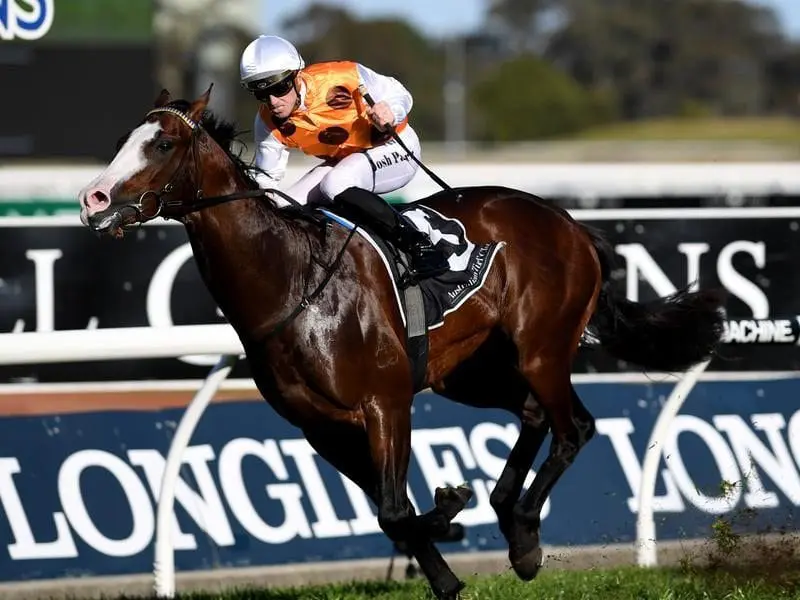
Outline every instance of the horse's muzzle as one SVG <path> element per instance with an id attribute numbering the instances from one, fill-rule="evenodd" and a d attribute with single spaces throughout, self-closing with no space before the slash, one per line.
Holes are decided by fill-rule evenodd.
<path id="1" fill-rule="evenodd" d="M 125 219 L 121 211 L 116 209 L 111 209 L 106 211 L 89 216 L 87 220 L 89 226 L 94 232 L 101 233 L 111 232 L 121 227 Z"/>
<path id="2" fill-rule="evenodd" d="M 88 216 L 87 221 L 88 226 L 96 233 L 101 234 L 107 234 L 117 238 L 122 237 L 125 228 L 135 225 L 140 222 L 139 217 L 140 213 L 135 206 L 128 205 L 110 207 L 104 211 Z"/>

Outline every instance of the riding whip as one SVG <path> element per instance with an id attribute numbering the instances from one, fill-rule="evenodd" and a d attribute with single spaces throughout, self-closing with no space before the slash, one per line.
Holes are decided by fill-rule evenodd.
<path id="1" fill-rule="evenodd" d="M 392 137 L 419 167 L 438 184 L 445 190 L 451 191 L 454 189 L 450 186 L 434 173 L 420 161 L 416 155 L 412 153 L 399 136 L 393 126 L 389 130 Z M 371 96 L 364 85 L 360 84 L 358 88 L 359 92 L 371 108 L 375 103 Z"/>

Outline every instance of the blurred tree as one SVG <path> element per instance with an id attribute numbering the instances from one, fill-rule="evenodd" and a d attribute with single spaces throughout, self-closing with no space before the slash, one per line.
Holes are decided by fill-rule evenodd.
<path id="1" fill-rule="evenodd" d="M 629 118 L 674 114 L 689 103 L 707 106 L 709 110 L 723 114 L 742 114 L 759 112 L 766 107 L 768 95 L 767 66 L 787 47 L 772 9 L 738 0 L 556 0 L 536 2 L 532 0 L 494 0 L 492 13 L 498 20 L 513 18 L 513 23 L 506 23 L 508 29 L 519 31 L 521 23 L 548 22 L 551 26 L 542 40 L 542 27 L 536 30 L 545 57 L 566 70 L 585 86 L 614 89 L 620 100 L 620 113 Z M 513 38 L 509 38 L 508 44 L 519 43 Z M 536 12 L 526 16 L 525 9 Z"/>
<path id="2" fill-rule="evenodd" d="M 546 43 L 549 31 L 557 21 L 557 11 L 561 0 L 489 0 L 487 27 L 496 34 L 503 36 L 509 49 L 514 52 L 541 51 Z"/>
<path id="3" fill-rule="evenodd" d="M 766 100 L 768 108 L 775 112 L 800 116 L 800 43 L 795 43 L 785 51 L 776 56 L 768 63 L 766 76 L 769 86 L 768 96 Z"/>
<path id="4" fill-rule="evenodd" d="M 415 128 L 424 140 L 442 139 L 444 130 L 442 99 L 442 88 L 444 80 L 444 50 L 440 45 L 428 40 L 406 22 L 392 19 L 363 21 L 357 19 L 344 9 L 323 4 L 312 4 L 305 10 L 286 19 L 283 24 L 287 37 L 297 44 L 307 63 L 331 60 L 355 60 L 380 73 L 395 77 L 407 87 L 414 98 L 413 116 Z"/>
<path id="5" fill-rule="evenodd" d="M 603 94 L 589 92 L 567 75 L 558 71 L 541 59 L 530 54 L 505 62 L 473 87 L 470 99 L 482 117 L 482 129 L 475 137 L 484 141 L 503 142 L 546 138 L 568 135 L 584 128 L 611 120 L 614 116 L 613 101 Z"/>
<path id="6" fill-rule="evenodd" d="M 239 86 L 239 57 L 246 46 L 259 32 L 253 17 L 253 10 L 257 4 L 249 0 L 152 0 L 156 6 L 154 26 L 157 36 L 157 79 L 160 87 L 167 87 L 174 97 L 194 98 L 213 81 L 215 87 L 211 97 L 210 108 L 225 118 L 234 119 L 241 130 L 252 130 L 255 108 L 254 99 Z M 241 139 L 251 145 L 247 135 Z"/>

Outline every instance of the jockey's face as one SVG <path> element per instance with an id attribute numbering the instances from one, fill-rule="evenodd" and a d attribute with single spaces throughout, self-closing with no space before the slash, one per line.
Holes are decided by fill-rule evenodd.
<path id="1" fill-rule="evenodd" d="M 284 119 L 289 117 L 297 105 L 298 97 L 297 87 L 295 83 L 295 76 L 293 75 L 283 80 L 272 85 L 268 88 L 255 92 L 256 98 L 268 106 L 273 116 L 279 119 Z"/>
<path id="2" fill-rule="evenodd" d="M 273 116 L 280 119 L 284 119 L 290 116 L 297 104 L 298 96 L 296 89 L 294 87 L 285 95 L 280 97 L 270 96 L 267 103 Z"/>

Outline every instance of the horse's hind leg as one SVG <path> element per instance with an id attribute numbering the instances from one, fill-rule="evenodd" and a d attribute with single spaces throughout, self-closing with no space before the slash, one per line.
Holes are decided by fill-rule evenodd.
<path id="1" fill-rule="evenodd" d="M 490 502 L 498 518 L 499 529 L 511 546 L 520 544 L 514 537 L 517 531 L 514 527 L 513 510 L 518 501 L 526 479 L 534 460 L 540 449 L 549 430 L 549 424 L 544 411 L 530 392 L 522 407 L 520 434 L 490 495 Z"/>
<path id="2" fill-rule="evenodd" d="M 446 531 L 452 517 L 464 507 L 469 497 L 460 489 L 437 491 L 437 501 L 434 509 L 418 517 L 411 511 L 416 535 L 409 539 L 392 540 L 403 542 L 411 551 L 438 598 L 447 599 L 456 598 L 463 585 L 454 574 L 431 541 L 430 535 Z M 367 437 L 363 431 L 329 425 L 321 429 L 304 431 L 307 440 L 319 455 L 359 486 L 377 506 L 381 507 L 382 499 L 380 493 L 380 476 L 375 469 Z"/>
<path id="3" fill-rule="evenodd" d="M 520 434 L 490 495 L 490 502 L 497 516 L 499 528 L 510 544 L 515 542 L 510 536 L 514 533 L 513 524 L 513 510 L 518 500 L 533 462 L 549 430 L 547 415 L 536 399 L 526 378 L 521 375 L 517 368 L 519 359 L 516 348 L 506 335 L 499 330 L 493 330 L 483 345 L 469 358 L 443 380 L 433 386 L 434 391 L 461 403 L 473 406 L 502 408 L 511 412 L 520 418 Z"/>
<path id="4" fill-rule="evenodd" d="M 509 555 L 512 566 L 520 579 L 529 580 L 535 577 L 542 564 L 542 553 L 540 545 L 540 535 L 541 511 L 545 501 L 559 479 L 573 462 L 579 451 L 592 437 L 595 431 L 594 419 L 582 404 L 571 384 L 568 369 L 550 373 L 545 377 L 539 376 L 536 386 L 537 392 L 541 392 L 542 405 L 550 417 L 553 431 L 553 438 L 548 456 L 537 473 L 532 484 L 514 508 L 509 537 Z"/>

